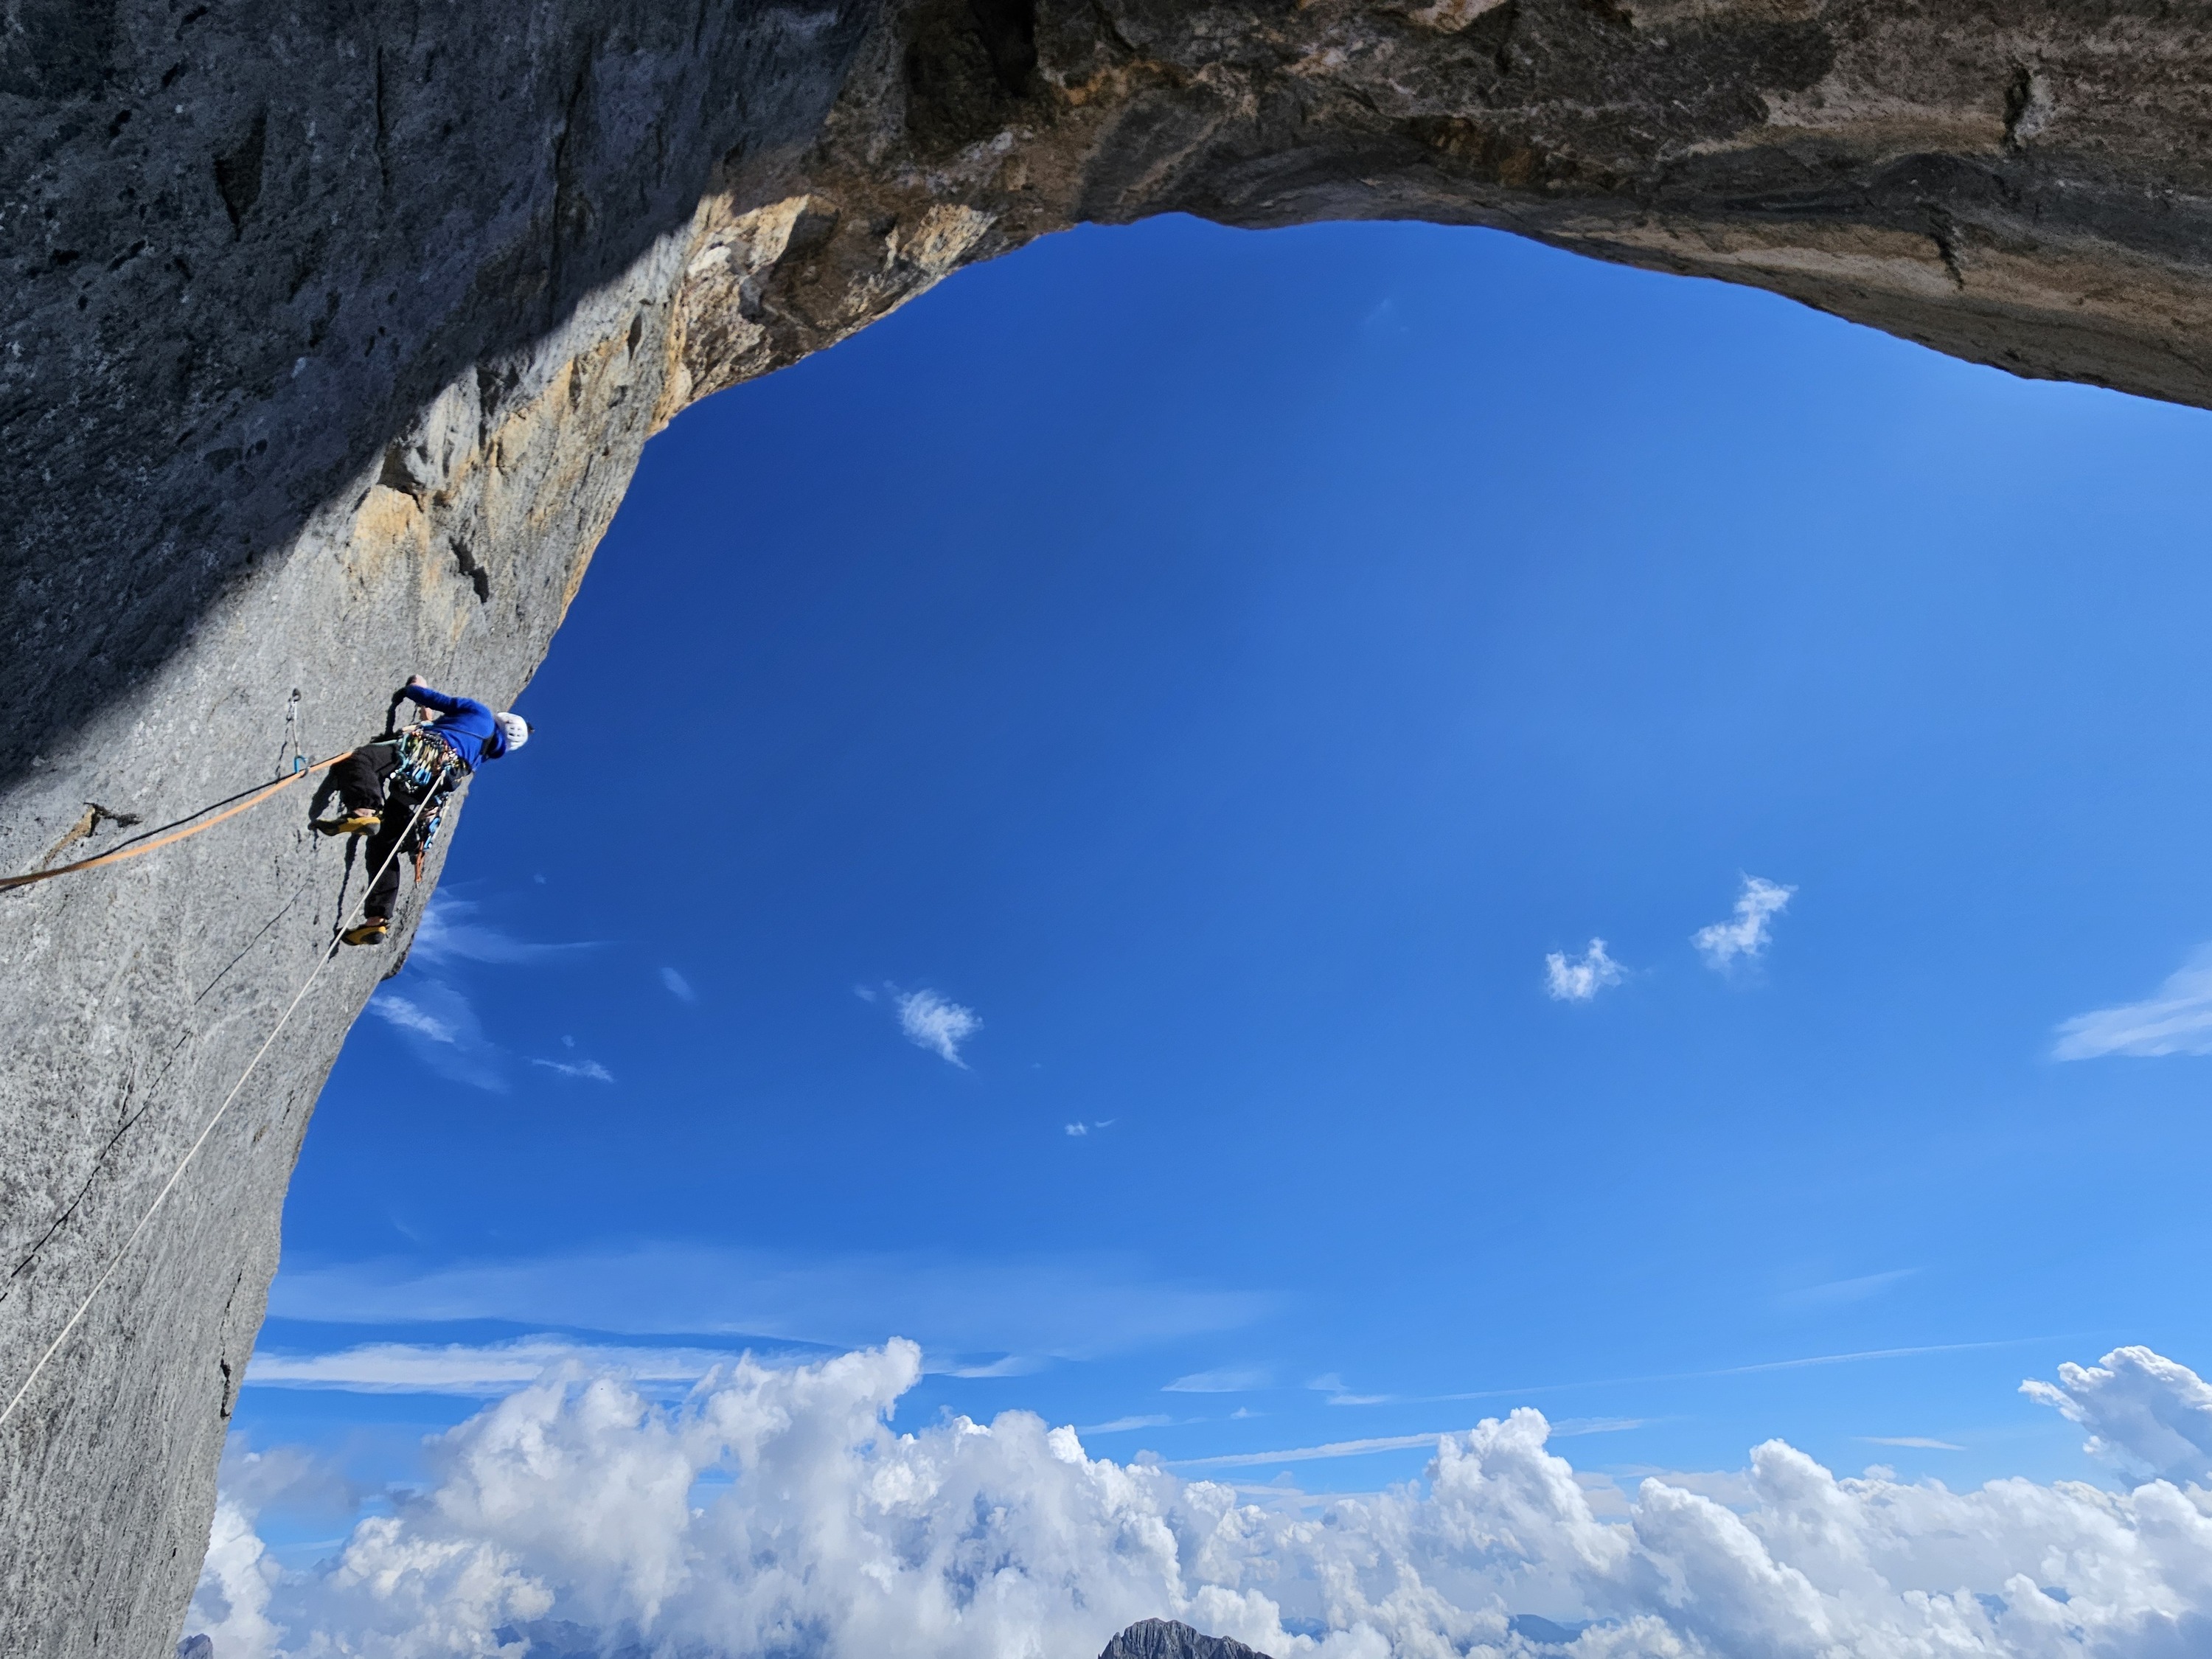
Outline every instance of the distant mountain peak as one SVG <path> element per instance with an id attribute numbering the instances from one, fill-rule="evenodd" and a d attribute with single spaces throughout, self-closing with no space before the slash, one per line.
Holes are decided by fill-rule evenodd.
<path id="1" fill-rule="evenodd" d="M 1149 1618 L 1131 1625 L 1109 1642 L 1098 1659 L 1270 1659 L 1268 1656 L 1231 1638 L 1206 1635 L 1180 1621 Z"/>

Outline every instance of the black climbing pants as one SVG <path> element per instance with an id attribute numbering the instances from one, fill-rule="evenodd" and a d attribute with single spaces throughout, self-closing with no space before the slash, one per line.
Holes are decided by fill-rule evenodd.
<path id="1" fill-rule="evenodd" d="M 374 876 L 363 906 L 366 919 L 388 921 L 395 910 L 403 866 L 408 857 L 402 846 L 422 798 L 403 787 L 392 787 L 388 780 L 398 763 L 399 745 L 392 740 L 364 744 L 332 769 L 332 781 L 348 813 L 378 813 L 380 826 L 367 837 L 363 851 L 368 872 Z"/>

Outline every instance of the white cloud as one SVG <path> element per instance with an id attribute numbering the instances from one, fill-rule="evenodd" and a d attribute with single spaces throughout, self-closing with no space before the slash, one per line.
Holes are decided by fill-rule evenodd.
<path id="1" fill-rule="evenodd" d="M 1784 911 L 1796 888 L 1746 875 L 1730 920 L 1709 925 L 1692 934 L 1692 942 L 1716 970 L 1728 967 L 1737 957 L 1754 960 L 1762 954 L 1771 936 L 1771 920 Z"/>
<path id="2" fill-rule="evenodd" d="M 1783 1293 L 1778 1299 L 1782 1306 L 1796 1309 L 1809 1309 L 1848 1304 L 1869 1299 L 1915 1276 L 1921 1270 L 1917 1267 L 1896 1269 L 1806 1286 Z"/>
<path id="3" fill-rule="evenodd" d="M 893 992 L 902 1030 L 910 1042 L 935 1054 L 955 1066 L 965 1066 L 959 1053 L 960 1045 L 982 1027 L 982 1020 L 969 1009 L 928 988 L 907 993 Z"/>
<path id="4" fill-rule="evenodd" d="M 2106 1354 L 2096 1368 L 2062 1364 L 2057 1384 L 2033 1380 L 2022 1384 L 2022 1392 L 2092 1431 L 2085 1449 L 2130 1474 L 2203 1484 L 2212 1479 L 2212 1389 L 2187 1368 L 2142 1346 L 2124 1346 Z"/>
<path id="5" fill-rule="evenodd" d="M 1399 1436 L 1362 1438 L 1305 1447 L 1255 1452 L 1225 1454 L 1178 1461 L 1173 1468 L 1238 1468 L 1334 1459 L 1435 1446 L 1449 1437 L 1440 1431 Z"/>
<path id="6" fill-rule="evenodd" d="M 687 1005 L 696 1004 L 697 1000 L 696 992 L 685 977 L 675 967 L 664 965 L 659 971 L 662 982 L 671 994 Z"/>
<path id="7" fill-rule="evenodd" d="M 1063 1132 L 1070 1137 L 1084 1137 L 1110 1127 L 1118 1120 L 1105 1120 L 1085 1122 L 1080 1121 L 1066 1124 Z"/>
<path id="8" fill-rule="evenodd" d="M 1966 1449 L 1962 1445 L 1930 1437 L 1909 1436 L 1899 1437 L 1864 1436 L 1858 1438 L 1868 1443 L 1899 1448 L 1957 1451 Z"/>
<path id="9" fill-rule="evenodd" d="M 2179 1659 L 2212 1644 L 2212 1492 L 2152 1481 L 2129 1492 L 2003 1479 L 1968 1492 L 1881 1475 L 1841 1479 L 1779 1440 L 1757 1446 L 1741 1474 L 1648 1477 L 1627 1492 L 1553 1454 L 1545 1419 L 1527 1408 L 1436 1439 L 1423 1482 L 1352 1498 L 1279 1497 L 1088 1455 L 1076 1431 L 1012 1411 L 985 1425 L 956 1415 L 895 1433 L 888 1418 L 921 1372 L 918 1349 L 901 1343 L 783 1370 L 741 1362 L 674 1407 L 656 1407 L 620 1379 L 571 1376 L 526 1387 L 430 1443 L 430 1480 L 357 1523 L 336 1554 L 307 1571 L 276 1572 L 241 1504 L 227 1495 L 188 1631 L 210 1630 L 223 1659 L 416 1659 L 518 1650 L 541 1639 L 556 1651 L 951 1659 L 1092 1653 L 1138 1617 L 1174 1616 L 1291 1659 L 1737 1659 L 1871 1658 Z M 2200 1413 L 2202 1382 L 2154 1356 L 2124 1350 L 2105 1366 L 2154 1420 Z M 2055 1394 L 2091 1417 L 2111 1387 L 2069 1376 Z"/>
<path id="10" fill-rule="evenodd" d="M 1585 952 L 1577 959 L 1556 951 L 1546 955 L 1547 992 L 1553 1000 L 1583 1002 L 1592 1000 L 1600 990 L 1620 983 L 1624 976 L 1624 969 L 1607 954 L 1603 939 L 1593 937 Z"/>
<path id="11" fill-rule="evenodd" d="M 1271 1377 L 1265 1370 L 1247 1368 L 1211 1370 L 1182 1376 L 1164 1385 L 1162 1391 L 1193 1393 L 1234 1393 L 1270 1387 Z"/>
<path id="12" fill-rule="evenodd" d="M 292 1259 L 271 1287 L 270 1311 L 276 1317 L 342 1324 L 395 1324 L 485 1319 L 649 1337 L 677 1333 L 746 1337 L 844 1348 L 903 1326 L 949 1364 L 984 1358 L 1000 1365 L 1031 1365 L 1044 1358 L 1081 1358 L 1247 1325 L 1275 1304 L 1267 1295 L 1158 1279 L 1133 1260 L 1106 1253 L 1009 1261 L 892 1254 L 821 1256 L 659 1243 L 621 1250 L 453 1261 L 427 1267 L 400 1260 L 319 1265 Z"/>
<path id="13" fill-rule="evenodd" d="M 1360 1394 L 1351 1391 L 1337 1372 L 1329 1372 L 1314 1378 L 1304 1385 L 1310 1390 L 1328 1395 L 1328 1403 L 1332 1406 L 1357 1407 L 1389 1403 L 1395 1396 L 1381 1394 Z"/>
<path id="14" fill-rule="evenodd" d="M 2136 1003 L 2089 1012 L 2065 1021 L 2060 1027 L 2053 1057 L 2064 1061 L 2117 1054 L 2142 1057 L 2212 1054 L 2212 947 L 2200 948 L 2183 967 L 2170 975 L 2150 997 Z"/>
<path id="15" fill-rule="evenodd" d="M 375 993 L 368 1009 L 393 1027 L 415 1057 L 442 1077 L 493 1091 L 505 1092 L 517 1058 L 488 1036 L 466 994 L 447 979 L 434 975 L 409 975 L 404 991 L 388 982 Z M 539 963 L 598 947 L 591 943 L 544 944 L 524 941 L 475 918 L 480 907 L 473 902 L 442 893 L 432 898 L 410 951 L 408 965 L 436 968 L 465 962 L 501 964 Z M 558 1071 L 613 1080 L 590 1061 L 572 1067 L 551 1061 L 537 1061 Z"/>
<path id="16" fill-rule="evenodd" d="M 1107 1422 L 1081 1426 L 1077 1431 L 1083 1434 L 1111 1434 L 1170 1425 L 1175 1419 L 1163 1414 L 1122 1416 Z"/>
<path id="17" fill-rule="evenodd" d="M 498 1093 L 507 1089 L 504 1051 L 487 1036 L 468 997 L 456 988 L 439 979 L 427 976 L 411 981 L 412 994 L 386 983 L 372 998 L 368 1008 L 393 1027 L 413 1055 L 441 1077 Z"/>
<path id="18" fill-rule="evenodd" d="M 597 947 L 593 942 L 538 943 L 521 939 L 491 924 L 475 919 L 483 907 L 477 902 L 442 892 L 434 896 L 425 913 L 410 951 L 410 958 L 434 966 L 458 960 L 506 964 L 536 963 Z"/>
<path id="19" fill-rule="evenodd" d="M 490 1397 L 505 1395 L 562 1366 L 587 1365 L 596 1370 L 621 1376 L 637 1384 L 690 1386 L 738 1357 L 735 1351 L 685 1347 L 587 1346 L 558 1336 L 538 1336 L 489 1345 L 372 1343 L 316 1355 L 256 1350 L 245 1378 L 248 1387 Z"/>
<path id="20" fill-rule="evenodd" d="M 378 994 L 370 1005 L 370 1010 L 399 1030 L 429 1042 L 452 1046 L 459 1043 L 459 1035 L 453 1020 L 437 1016 L 403 994 L 387 990 Z"/>
<path id="21" fill-rule="evenodd" d="M 551 1070 L 561 1075 L 611 1083 L 615 1080 L 612 1073 L 599 1062 L 590 1060 L 563 1062 L 544 1059 L 532 1059 L 532 1064 Z"/>
<path id="22" fill-rule="evenodd" d="M 256 1659 L 288 1651 L 281 1644 L 286 1632 L 270 1620 L 269 1610 L 281 1579 L 276 1563 L 269 1559 L 250 1515 L 226 1495 L 217 1504 L 200 1577 L 186 1615 L 189 1632 L 210 1635 L 217 1655 Z"/>

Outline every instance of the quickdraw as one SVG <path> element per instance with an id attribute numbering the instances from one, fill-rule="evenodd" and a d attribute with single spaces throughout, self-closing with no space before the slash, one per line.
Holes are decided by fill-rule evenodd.
<path id="1" fill-rule="evenodd" d="M 416 881 L 420 881 L 428 854 L 441 823 L 443 805 L 452 789 L 470 770 L 453 748 L 420 726 L 405 727 L 398 733 L 398 757 L 387 782 L 387 791 L 398 791 L 427 803 L 408 845 Z"/>

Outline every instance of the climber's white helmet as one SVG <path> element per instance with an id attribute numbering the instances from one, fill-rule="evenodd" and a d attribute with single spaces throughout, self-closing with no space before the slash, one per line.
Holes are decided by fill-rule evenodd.
<path id="1" fill-rule="evenodd" d="M 506 749 L 509 751 L 518 750 L 527 742 L 530 733 L 528 723 L 520 716 L 510 711 L 495 714 L 495 720 L 505 740 Z"/>

